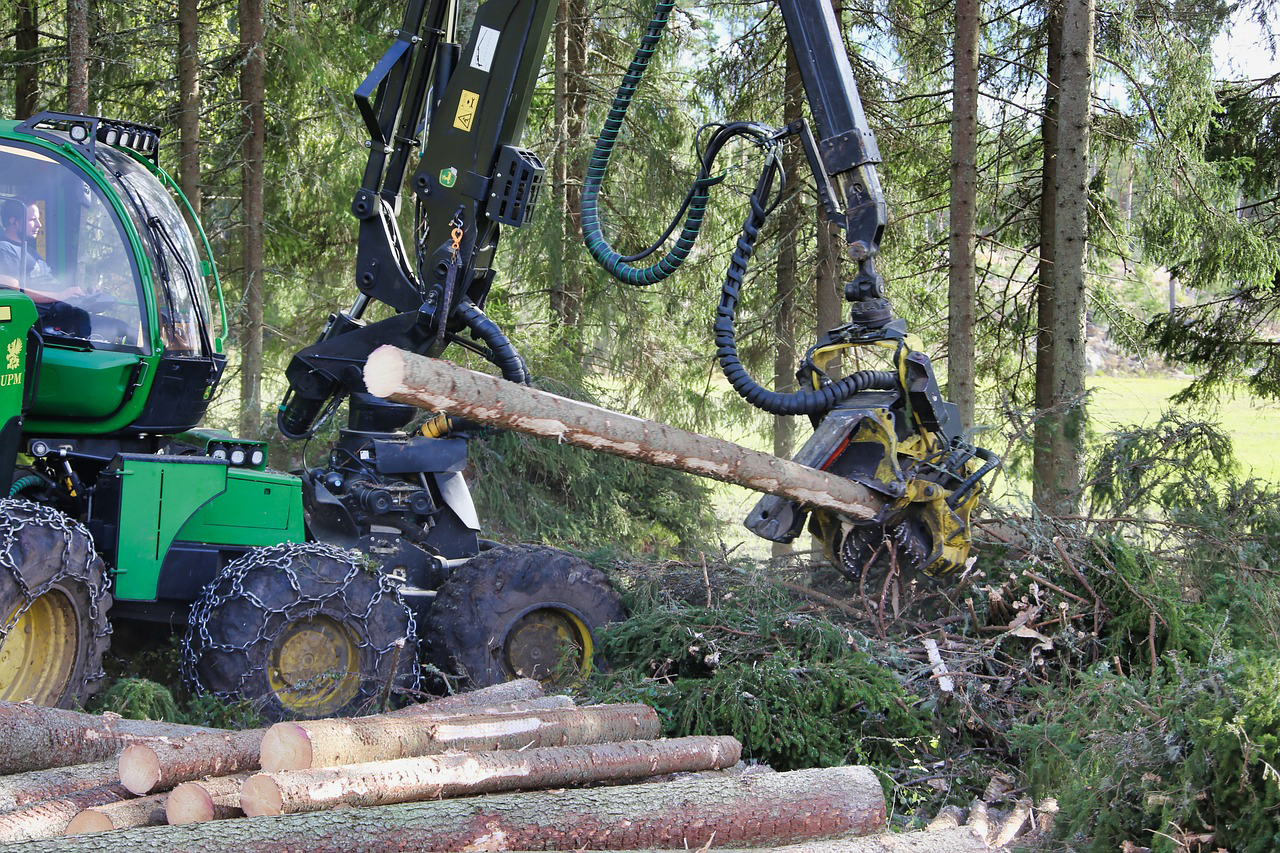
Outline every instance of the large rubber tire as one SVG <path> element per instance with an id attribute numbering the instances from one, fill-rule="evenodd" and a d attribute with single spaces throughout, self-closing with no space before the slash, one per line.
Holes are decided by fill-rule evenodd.
<path id="1" fill-rule="evenodd" d="M 595 633 L 600 626 L 626 618 L 625 608 L 604 574 L 582 559 L 552 548 L 532 546 L 503 546 L 486 551 L 457 569 L 438 591 L 427 619 L 432 658 L 442 669 L 462 676 L 477 688 L 527 676 L 546 681 L 586 676 L 596 662 Z M 562 666 L 568 643 L 571 647 L 568 673 Z"/>
<path id="2" fill-rule="evenodd" d="M 90 535 L 82 525 L 54 509 L 28 501 L 2 499 L 0 507 L 0 699 L 67 708 L 80 706 L 104 685 L 103 656 L 111 641 L 107 614 L 112 602 L 104 562 L 96 555 Z"/>
<path id="3" fill-rule="evenodd" d="M 418 689 L 418 669 L 416 621 L 391 578 L 366 565 L 358 553 L 308 542 L 255 549 L 227 566 L 206 588 L 192 609 L 183 660 L 183 675 L 196 689 L 228 700 L 247 699 L 270 721 L 357 715 L 374 711 L 384 697 Z"/>

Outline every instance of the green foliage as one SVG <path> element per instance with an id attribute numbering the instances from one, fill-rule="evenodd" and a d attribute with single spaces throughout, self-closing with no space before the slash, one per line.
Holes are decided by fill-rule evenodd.
<path id="1" fill-rule="evenodd" d="M 87 710 L 95 713 L 112 712 L 130 719 L 145 719 L 236 730 L 263 725 L 261 717 L 251 702 L 227 702 L 205 695 L 192 695 L 179 685 L 178 672 L 182 652 L 180 638 L 175 633 L 161 640 L 153 626 L 130 622 L 116 622 L 113 626 L 113 644 L 104 663 L 109 681 L 107 689 L 89 700 Z"/>
<path id="2" fill-rule="evenodd" d="M 507 538 L 574 545 L 590 549 L 605 545 L 642 552 L 672 553 L 704 547 L 715 541 L 721 524 L 712 512 L 709 486 L 701 478 L 519 433 L 497 432 L 472 442 L 469 457 L 469 481 L 485 525 Z"/>
<path id="3" fill-rule="evenodd" d="M 1010 738 L 1024 753 L 1029 776 L 1041 790 L 1054 791 L 1063 809 L 1055 831 L 1082 851 L 1112 852 L 1126 841 L 1135 841 L 1162 853 L 1180 852 L 1179 835 L 1213 829 L 1215 845 L 1241 853 L 1261 853 L 1275 849 L 1280 837 L 1280 742 L 1280 659 L 1271 654 L 1246 653 L 1197 667 L 1174 655 L 1165 658 L 1156 674 L 1148 678 L 1121 676 L 1103 665 L 1082 676 L 1081 687 L 1067 695 L 1054 695 L 1048 688 L 1040 694 L 1043 712 L 1037 721 L 1017 724 Z"/>
<path id="4" fill-rule="evenodd" d="M 1093 458 L 1088 477 L 1090 502 L 1096 514 L 1119 516 L 1154 508 L 1179 510 L 1200 506 L 1214 491 L 1215 485 L 1229 480 L 1237 469 L 1230 439 L 1218 426 L 1191 419 L 1170 410 L 1153 426 L 1128 426 L 1112 431 L 1109 442 Z"/>
<path id="5" fill-rule="evenodd" d="M 708 607 L 679 600 L 658 588 L 667 579 L 643 583 L 630 593 L 631 618 L 606 630 L 602 650 L 616 670 L 593 679 L 613 700 L 644 701 L 657 708 L 662 718 L 664 735 L 732 734 L 744 744 L 744 756 L 781 770 L 855 762 L 876 765 L 907 764 L 932 741 L 926 715 L 889 670 L 866 654 L 861 636 L 819 617 L 798 614 L 795 602 L 762 579 L 739 578 L 735 590 Z"/>

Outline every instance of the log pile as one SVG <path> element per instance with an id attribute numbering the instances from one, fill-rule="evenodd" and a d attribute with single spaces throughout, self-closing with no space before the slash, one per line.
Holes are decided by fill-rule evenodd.
<path id="1" fill-rule="evenodd" d="M 24 756 L 14 743 L 40 745 L 59 738 L 69 759 L 96 758 L 71 767 L 21 771 L 0 780 L 0 850 L 21 849 L 35 841 L 41 850 L 560 850 L 723 849 L 808 844 L 810 849 L 884 832 L 887 808 L 879 779 L 866 767 L 846 767 L 778 773 L 742 765 L 740 744 L 730 736 L 660 739 L 657 712 L 645 705 L 575 706 L 567 697 L 543 697 L 538 683 L 524 680 L 372 717 L 279 724 L 270 728 L 236 732 L 169 728 L 88 715 L 0 706 L 0 715 L 46 720 L 52 728 L 17 731 L 8 746 L 12 767 L 53 762 L 55 755 Z M 925 840 L 905 849 L 954 852 L 991 849 L 979 841 L 960 846 L 953 826 L 931 847 Z M 105 762 L 97 745 L 87 753 L 76 747 L 76 724 L 87 741 L 111 740 L 117 755 Z"/>

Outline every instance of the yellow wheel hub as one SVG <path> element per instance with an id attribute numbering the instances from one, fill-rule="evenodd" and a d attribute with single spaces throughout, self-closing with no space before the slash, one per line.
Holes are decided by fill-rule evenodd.
<path id="1" fill-rule="evenodd" d="M 268 668 L 269 685 L 284 708 L 293 714 L 315 717 L 331 715 L 356 698 L 360 685 L 358 641 L 352 631 L 345 625 L 327 616 L 319 616 L 290 625 L 273 643 Z"/>
<path id="2" fill-rule="evenodd" d="M 507 636 L 505 651 L 507 665 L 515 677 L 524 677 L 547 681 L 559 674 L 557 670 L 566 649 L 570 649 L 569 658 L 574 670 L 567 674 L 572 678 L 586 677 L 590 672 L 594 652 L 590 630 L 578 616 L 566 609 L 549 607 L 535 610 L 522 616 L 513 626 Z"/>
<path id="3" fill-rule="evenodd" d="M 0 644 L 0 698 L 9 701 L 31 701 L 43 705 L 56 704 L 65 695 L 75 664 L 77 650 L 80 644 L 79 627 L 74 607 L 68 597 L 60 590 L 52 589 L 39 597 L 22 613 L 17 606 L 6 617 L 5 624 L 14 623 Z"/>

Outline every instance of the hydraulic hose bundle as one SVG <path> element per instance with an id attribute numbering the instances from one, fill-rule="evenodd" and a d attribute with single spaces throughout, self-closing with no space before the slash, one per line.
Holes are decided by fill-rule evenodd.
<path id="1" fill-rule="evenodd" d="M 717 155 L 733 138 L 744 137 L 767 152 L 766 161 L 749 202 L 750 209 L 726 276 L 715 324 L 715 339 L 720 367 L 737 393 L 757 408 L 776 415 L 820 415 L 857 392 L 870 389 L 896 389 L 899 378 L 891 371 L 861 371 L 819 388 L 786 392 L 772 391 L 754 379 L 740 360 L 736 344 L 735 317 L 746 269 L 764 223 L 777 204 L 787 181 L 775 153 L 780 139 L 795 131 L 793 127 L 778 131 L 750 121 L 714 125 L 700 158 L 700 168 L 685 200 L 663 235 L 650 248 L 626 257 L 612 248 L 604 237 L 598 207 L 600 190 L 615 144 L 636 91 L 661 38 L 675 2 L 660 0 L 620 85 L 595 146 L 585 176 L 581 205 L 582 232 L 589 254 L 612 276 L 623 283 L 640 286 L 658 283 L 675 272 L 690 255 L 702 227 L 711 187 L 723 181 L 725 175 L 713 176 L 712 169 Z M 634 265 L 663 247 L 683 219 L 683 226 L 672 248 L 656 262 L 644 267 Z"/>

